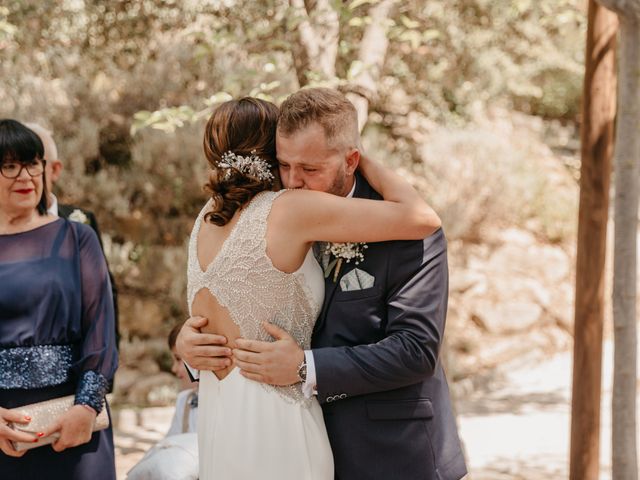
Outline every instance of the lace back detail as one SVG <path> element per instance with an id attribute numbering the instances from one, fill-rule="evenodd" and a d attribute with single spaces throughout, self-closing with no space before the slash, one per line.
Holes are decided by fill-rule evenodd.
<path id="1" fill-rule="evenodd" d="M 244 338 L 265 341 L 273 340 L 260 325 L 265 321 L 273 323 L 288 332 L 304 350 L 309 348 L 312 330 L 321 306 L 315 302 L 308 290 L 303 275 L 284 273 L 275 268 L 266 253 L 266 241 L 267 219 L 274 201 L 283 191 L 273 192 L 260 192 L 240 213 L 240 217 L 211 264 L 203 272 L 197 257 L 197 239 L 204 215 L 210 208 L 210 201 L 206 204 L 196 220 L 189 242 L 188 283 L 188 304 L 190 314 L 195 294 L 206 287 L 222 306 L 227 308 L 233 322 L 237 324 Z M 288 387 L 276 387 L 264 384 L 265 388 L 275 390 L 286 399 L 299 403 L 307 403 L 299 385 Z"/>

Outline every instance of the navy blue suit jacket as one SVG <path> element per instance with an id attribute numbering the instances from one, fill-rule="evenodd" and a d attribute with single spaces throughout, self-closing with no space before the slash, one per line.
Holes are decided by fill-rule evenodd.
<path id="1" fill-rule="evenodd" d="M 370 243 L 360 264 L 343 264 L 340 278 L 356 267 L 376 277 L 373 288 L 342 292 L 332 273 L 326 280 L 325 301 L 312 338 L 318 393 L 335 460 L 336 480 L 392 479 L 405 480 L 457 480 L 467 474 L 446 380 L 439 358 L 444 333 L 448 294 L 447 242 L 441 229 L 422 241 L 399 241 Z M 359 175 L 354 197 L 381 199 Z"/>

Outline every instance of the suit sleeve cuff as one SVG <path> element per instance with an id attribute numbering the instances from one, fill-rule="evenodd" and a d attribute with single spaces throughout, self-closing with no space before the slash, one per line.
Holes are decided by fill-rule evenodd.
<path id="1" fill-rule="evenodd" d="M 185 366 L 188 372 L 191 377 L 192 381 L 198 381 L 199 379 L 199 370 L 194 369 L 187 364 L 187 363 L 183 361 L 183 363 Z"/>
<path id="2" fill-rule="evenodd" d="M 306 380 L 302 386 L 302 390 L 305 398 L 311 398 L 315 395 L 317 395 L 317 391 L 316 372 L 313 354 L 311 350 L 305 350 L 305 360 L 307 367 L 307 375 Z"/>

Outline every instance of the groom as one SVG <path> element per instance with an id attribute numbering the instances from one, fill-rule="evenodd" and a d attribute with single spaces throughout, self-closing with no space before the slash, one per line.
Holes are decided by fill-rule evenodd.
<path id="1" fill-rule="evenodd" d="M 264 326 L 277 341 L 270 343 L 239 339 L 233 355 L 242 375 L 255 380 L 280 386 L 301 382 L 306 396 L 316 395 L 322 406 L 327 430 L 334 455 L 336 480 L 391 479 L 458 480 L 467 473 L 454 418 L 446 379 L 439 357 L 444 332 L 448 293 L 446 241 L 441 229 L 425 240 L 371 243 L 363 250 L 364 258 L 358 265 L 344 262 L 339 267 L 332 257 L 316 252 L 327 273 L 324 304 L 314 330 L 311 350 L 304 352 L 287 333 L 270 324 Z M 329 89 L 314 88 L 302 90 L 292 95 L 282 104 L 277 133 L 277 152 L 283 187 L 319 190 L 343 196 L 377 199 L 381 198 L 356 171 L 359 140 L 356 110 L 342 94 Z M 217 369 L 227 363 L 223 337 L 200 334 L 197 329 L 207 321 L 193 317 L 184 324 L 177 343 L 178 351 L 192 368 Z M 336 158 L 334 145 L 346 137 L 351 147 L 344 157 Z M 334 128 L 346 124 L 349 128 Z"/>

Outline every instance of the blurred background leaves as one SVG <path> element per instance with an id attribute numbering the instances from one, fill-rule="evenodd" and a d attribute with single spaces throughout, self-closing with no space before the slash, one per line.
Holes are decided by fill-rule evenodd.
<path id="1" fill-rule="evenodd" d="M 586 17 L 581 0 L 349 0 L 270 0 L 259 2 L 240 0 L 108 0 L 94 3 L 81 0 L 6 0 L 0 10 L 0 116 L 38 122 L 53 130 L 65 168 L 56 193 L 64 200 L 96 211 L 105 237 L 106 252 L 121 291 L 122 330 L 133 352 L 126 358 L 136 359 L 140 339 L 156 342 L 166 334 L 173 324 L 186 318 L 186 241 L 194 218 L 206 199 L 201 190 L 208 169 L 201 150 L 203 126 L 213 106 L 232 97 L 251 95 L 278 102 L 304 85 L 333 85 L 364 104 L 367 120 L 363 133 L 366 151 L 407 175 L 443 216 L 455 271 L 463 273 L 471 251 L 484 258 L 501 243 L 500 231 L 514 227 L 532 234 L 518 237 L 561 247 L 572 256 L 577 200 L 579 102 L 581 97 Z M 481 329 L 471 304 L 457 305 L 455 288 L 450 323 Z M 474 332 L 456 337 L 460 351 L 469 351 Z M 381 49 L 382 62 L 370 60 Z"/>

